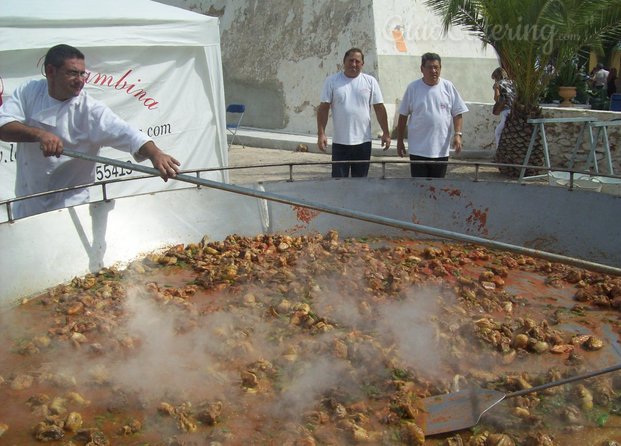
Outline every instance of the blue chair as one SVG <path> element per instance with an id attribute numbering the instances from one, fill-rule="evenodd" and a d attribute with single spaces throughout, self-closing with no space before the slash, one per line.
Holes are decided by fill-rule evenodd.
<path id="1" fill-rule="evenodd" d="M 615 111 L 620 112 L 621 110 L 621 93 L 615 93 L 611 95 L 610 102 L 610 111 Z"/>
<path id="2" fill-rule="evenodd" d="M 228 147 L 230 148 L 233 144 L 238 130 L 239 130 L 245 111 L 245 104 L 229 104 L 226 109 L 226 126 L 227 130 L 232 136 L 231 140 Z"/>

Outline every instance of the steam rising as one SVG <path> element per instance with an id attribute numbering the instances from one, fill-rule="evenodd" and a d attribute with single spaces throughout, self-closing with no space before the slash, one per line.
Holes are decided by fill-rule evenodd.
<path id="1" fill-rule="evenodd" d="M 128 287 L 127 296 L 109 335 L 112 351 L 104 351 L 102 355 L 94 355 L 87 342 L 94 342 L 94 335 L 86 333 L 88 341 L 79 347 L 68 342 L 55 344 L 55 361 L 47 366 L 55 373 L 74 377 L 79 391 L 86 391 L 83 385 L 103 385 L 138 396 L 143 403 L 153 405 L 164 401 L 175 405 L 188 401 L 193 405 L 218 400 L 241 408 L 249 394 L 243 385 L 242 374 L 258 362 L 264 361 L 273 365 L 277 378 L 269 377 L 275 388 L 266 393 L 256 391 L 254 409 L 265 413 L 253 415 L 267 419 L 274 417 L 299 422 L 305 413 L 315 409 L 331 395 L 345 396 L 350 400 L 367 397 L 365 389 L 391 380 L 391 365 L 386 363 L 386 357 L 397 358 L 402 366 L 437 373 L 442 367 L 443 355 L 436 345 L 435 322 L 445 303 L 435 290 L 411 290 L 404 299 L 368 302 L 373 297 L 344 294 L 345 285 L 333 278 L 322 280 L 314 290 L 310 304 L 314 313 L 326 319 L 333 328 L 325 333 L 310 333 L 307 328 L 291 329 L 287 313 L 279 319 L 266 317 L 266 309 L 282 301 L 282 296 L 260 295 L 260 290 L 254 290 L 256 301 L 244 302 L 242 296 L 222 296 L 223 302 L 233 302 L 219 311 L 200 313 L 192 304 L 185 306 L 154 299 L 153 295 L 137 287 Z M 346 353 L 335 354 L 335 346 L 339 343 L 346 346 Z M 357 280 L 352 267 L 346 280 Z M 292 346 L 296 347 L 292 359 L 284 359 L 290 352 Z"/>
<path id="2" fill-rule="evenodd" d="M 180 313 L 169 307 L 164 311 L 148 300 L 135 293 L 130 293 L 125 305 L 131 316 L 126 327 L 128 336 L 138 340 L 139 347 L 134 349 L 126 360 L 114 366 L 112 372 L 115 383 L 133 389 L 137 389 L 144 395 L 165 391 L 173 395 L 184 394 L 191 389 L 205 383 L 211 371 L 211 381 L 225 383 L 229 378 L 223 374 L 218 374 L 211 367 L 215 362 L 207 346 L 207 341 L 201 331 L 192 331 L 179 335 L 177 327 L 177 318 L 181 317 Z"/>
<path id="3" fill-rule="evenodd" d="M 243 397 L 240 375 L 231 365 L 247 366 L 261 359 L 278 365 L 281 385 L 276 400 L 264 409 L 285 418 L 298 417 L 315 406 L 329 393 L 337 389 L 360 397 L 361 389 L 370 379 L 389 379 L 389 372 L 381 364 L 383 355 L 375 343 L 359 342 L 350 351 L 348 359 L 334 358 L 334 341 L 353 332 L 364 332 L 383 337 L 404 364 L 418 369 L 439 370 L 443 359 L 435 345 L 434 321 L 439 310 L 437 293 L 418 289 L 403 300 L 384 303 L 372 317 L 365 313 L 363 302 L 354 296 L 342 295 L 327 289 L 328 285 L 323 284 L 323 290 L 314 297 L 312 304 L 314 312 L 327 315 L 338 330 L 300 340 L 298 359 L 291 363 L 282 360 L 285 346 L 274 339 L 274 328 L 263 312 L 251 307 L 230 307 L 223 311 L 197 316 L 171 305 L 162 306 L 135 290 L 129 291 L 125 306 L 127 322 L 120 330 L 136 343 L 123 362 L 104 364 L 114 385 L 140 392 L 142 399 L 156 401 L 166 398 L 177 401 L 203 399 L 232 401 Z M 189 316 L 193 322 L 190 329 L 181 330 L 188 322 Z M 264 305 L 270 298 L 261 296 L 258 300 Z M 356 360 L 355 370 L 351 370 L 350 360 Z"/>
<path id="4" fill-rule="evenodd" d="M 319 294 L 314 300 L 313 305 L 318 311 L 321 314 L 329 315 L 331 320 L 335 321 L 341 326 L 348 327 L 363 328 L 364 318 L 361 310 L 359 307 L 360 301 L 349 294 L 336 291 L 333 291 L 331 287 L 335 287 L 334 290 L 338 290 L 334 284 L 326 286 L 327 290 Z"/>
<path id="5" fill-rule="evenodd" d="M 440 313 L 437 294 L 433 294 L 430 290 L 418 290 L 416 294 L 412 293 L 403 301 L 395 302 L 381 307 L 379 320 L 377 322 L 377 332 L 391 335 L 396 345 L 402 360 L 405 364 L 418 370 L 431 370 L 437 373 L 441 368 L 442 362 L 446 359 L 442 351 L 437 348 L 438 339 L 436 325 L 433 321 L 437 318 Z"/>
<path id="6" fill-rule="evenodd" d="M 346 364 L 342 361 L 335 361 L 326 357 L 321 358 L 317 358 L 316 362 L 309 362 L 305 363 L 300 371 L 294 376 L 292 376 L 289 384 L 282 392 L 280 401 L 276 405 L 276 411 L 291 418 L 295 417 L 304 412 L 312 408 L 323 396 L 326 391 L 339 386 L 339 382 L 343 381 L 343 374 L 347 368 Z"/>
<path id="7" fill-rule="evenodd" d="M 128 297 L 126 305 L 130 317 L 125 328 L 129 336 L 138 339 L 139 348 L 135 349 L 127 360 L 115 365 L 112 372 L 115 383 L 133 389 L 139 389 L 146 397 L 157 398 L 164 392 L 174 398 L 195 398 L 198 394 L 205 398 L 220 398 L 233 387 L 239 387 L 239 374 L 220 368 L 219 364 L 227 365 L 242 359 L 248 363 L 273 355 L 274 347 L 266 343 L 268 327 L 259 317 L 244 309 L 227 312 L 218 312 L 201 317 L 199 324 L 184 332 L 180 331 L 182 323 L 187 323 L 187 311 L 169 307 L 161 308 L 152 301 L 136 292 L 131 292 Z"/>
<path id="8" fill-rule="evenodd" d="M 442 369 L 441 364 L 449 359 L 444 351 L 438 348 L 438 333 L 437 320 L 442 317 L 447 325 L 449 321 L 445 309 L 454 303 L 454 298 L 441 295 L 437 288 L 414 288 L 407 292 L 405 299 L 386 303 L 378 306 L 377 314 L 372 318 L 365 317 L 359 300 L 348 294 L 339 294 L 329 291 L 315 298 L 313 305 L 322 314 L 329 314 L 332 319 L 340 325 L 378 334 L 388 343 L 393 343 L 405 365 L 421 370 L 432 370 L 435 375 Z"/>

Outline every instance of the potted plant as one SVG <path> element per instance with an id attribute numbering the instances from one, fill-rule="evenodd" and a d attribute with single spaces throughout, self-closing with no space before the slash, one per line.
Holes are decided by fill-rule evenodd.
<path id="1" fill-rule="evenodd" d="M 572 107 L 573 105 L 572 100 L 577 96 L 577 88 L 580 82 L 582 81 L 580 71 L 574 60 L 568 60 L 559 67 L 556 77 L 555 83 L 558 87 L 558 94 L 563 100 L 559 105 L 563 107 Z"/>

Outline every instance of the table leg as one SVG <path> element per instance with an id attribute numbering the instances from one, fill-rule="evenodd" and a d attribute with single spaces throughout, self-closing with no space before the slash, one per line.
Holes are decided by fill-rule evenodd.
<path id="1" fill-rule="evenodd" d="M 540 126 L 543 131 L 543 123 L 538 123 L 533 126 L 533 129 L 530 142 L 527 150 L 518 181 L 520 184 L 524 178 L 525 173 L 533 150 L 536 139 L 537 131 L 538 133 Z"/>

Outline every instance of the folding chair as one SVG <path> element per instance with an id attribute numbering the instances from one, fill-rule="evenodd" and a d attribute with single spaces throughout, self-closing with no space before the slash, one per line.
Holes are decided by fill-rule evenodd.
<path id="1" fill-rule="evenodd" d="M 617 111 L 617 112 L 621 111 L 621 93 L 614 93 L 611 95 L 610 102 L 610 111 Z"/>
<path id="2" fill-rule="evenodd" d="M 245 112 L 245 104 L 229 104 L 226 109 L 227 116 L 226 127 L 228 132 L 232 134 L 232 138 L 229 144 L 229 149 L 233 145 L 237 132 L 240 128 L 243 116 Z"/>

